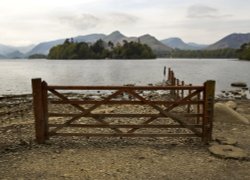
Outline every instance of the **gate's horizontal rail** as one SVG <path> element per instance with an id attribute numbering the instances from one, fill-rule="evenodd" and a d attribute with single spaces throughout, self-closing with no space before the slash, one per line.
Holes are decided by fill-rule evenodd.
<path id="1" fill-rule="evenodd" d="M 46 87 L 48 88 L 46 89 L 51 90 L 146 90 L 144 91 L 151 90 L 188 90 L 204 90 L 204 86 L 57 86 L 51 85 Z"/>
<path id="2" fill-rule="evenodd" d="M 114 124 L 116 125 L 108 124 L 109 125 L 101 124 L 70 124 L 64 127 L 71 127 L 88 128 L 184 128 L 189 127 L 202 128 L 202 125 L 192 124 L 188 125 L 185 127 L 181 125 L 164 125 L 142 124 L 135 124 L 131 125 L 125 124 Z M 62 124 L 48 124 L 48 127 L 58 127 Z"/>
<path id="3" fill-rule="evenodd" d="M 202 135 L 192 134 L 155 134 L 151 133 L 147 134 L 131 133 L 117 133 L 113 134 L 95 133 L 49 133 L 50 136 L 75 136 L 92 137 L 195 137 L 200 136 Z"/>
<path id="4" fill-rule="evenodd" d="M 82 114 L 66 113 L 49 113 L 48 115 L 51 117 L 72 117 L 76 116 L 85 117 L 118 117 L 125 118 L 125 117 L 129 118 L 134 117 L 134 118 L 145 117 L 154 117 L 156 118 L 161 117 L 165 117 L 165 118 L 167 117 L 161 114 L 127 114 L 129 113 L 123 114 L 111 114 L 107 113 L 93 114 L 88 114 L 80 116 Z M 182 113 L 180 114 L 184 117 L 201 117 L 204 115 L 202 114 L 193 114 L 189 113 L 185 114 L 186 113 Z"/>
<path id="5" fill-rule="evenodd" d="M 168 105 L 175 104 L 179 105 L 196 104 L 202 104 L 205 102 L 201 100 L 197 101 L 183 101 L 179 102 L 173 101 L 153 101 L 149 100 L 148 99 L 147 104 L 157 105 L 155 104 L 162 105 Z M 78 100 L 71 100 L 63 101 L 65 100 L 56 101 L 54 100 L 49 102 L 52 104 L 95 104 L 101 101 L 99 100 L 92 101 L 88 100 L 84 101 Z M 128 104 L 143 105 L 146 103 L 141 101 L 136 101 L 118 100 L 112 100 L 102 104 Z"/>

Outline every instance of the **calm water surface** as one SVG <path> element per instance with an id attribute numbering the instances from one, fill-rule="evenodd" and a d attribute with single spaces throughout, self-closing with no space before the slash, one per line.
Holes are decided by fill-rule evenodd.
<path id="1" fill-rule="evenodd" d="M 149 83 L 156 83 L 163 80 L 163 66 L 171 67 L 174 70 L 177 77 L 185 82 L 199 85 L 210 79 L 216 80 L 216 91 L 219 92 L 221 90 L 230 88 L 230 83 L 236 81 L 242 81 L 248 83 L 250 86 L 250 62 L 231 59 L 157 59 L 155 60 L 69 60 L 58 60 L 54 61 L 50 60 L 0 60 L 0 79 L 1 83 L 0 88 L 0 94 L 14 94 L 31 93 L 31 79 L 40 77 L 48 82 L 48 84 L 65 85 L 121 85 L 131 83 L 135 83 L 139 85 L 145 85 Z"/>

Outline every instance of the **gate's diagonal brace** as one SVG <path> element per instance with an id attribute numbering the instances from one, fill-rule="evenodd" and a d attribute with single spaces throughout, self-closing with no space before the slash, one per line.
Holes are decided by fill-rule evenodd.
<path id="1" fill-rule="evenodd" d="M 61 94 L 55 90 L 50 89 L 49 91 L 58 97 L 65 101 L 68 101 L 68 103 L 79 110 L 83 112 L 83 113 L 80 114 L 67 121 L 51 131 L 50 133 L 54 133 L 59 130 L 66 126 L 66 125 L 70 124 L 75 121 L 79 119 L 83 116 L 89 113 L 101 105 L 107 102 L 116 96 L 122 93 L 122 91 L 121 90 L 117 91 L 101 101 L 97 103 L 88 109 L 86 109 L 82 107 L 79 105 L 71 103 L 69 99 Z M 95 120 L 103 124 L 108 125 L 110 124 L 102 119 L 93 117 Z M 123 133 L 122 131 L 117 128 L 110 128 L 113 130 L 118 133 Z"/>
<path id="2" fill-rule="evenodd" d="M 190 127 L 186 126 L 189 125 L 182 119 L 183 117 L 175 115 L 171 113 L 168 112 L 179 105 L 177 104 L 180 102 L 186 101 L 186 100 L 191 98 L 201 92 L 198 90 L 190 94 L 181 100 L 175 103 L 175 102 L 171 105 L 165 109 L 164 110 L 161 108 L 155 105 L 149 104 L 147 100 L 143 97 L 139 95 L 132 90 L 126 90 L 126 92 L 137 98 L 146 104 L 147 104 L 160 112 L 160 114 L 164 115 L 165 117 L 169 117 L 181 124 L 181 125 L 195 133 L 196 135 L 200 135 L 201 133 L 194 128 L 196 127 L 188 126 Z M 158 118 L 153 117 L 141 124 L 147 124 L 153 121 Z M 130 130 L 126 133 L 131 133 L 135 132 L 135 131 L 140 128 L 134 128 Z"/>

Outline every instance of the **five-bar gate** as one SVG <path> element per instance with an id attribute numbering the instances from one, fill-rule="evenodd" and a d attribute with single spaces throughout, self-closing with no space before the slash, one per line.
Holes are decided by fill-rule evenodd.
<path id="1" fill-rule="evenodd" d="M 37 143 L 43 143 L 52 136 L 70 136 L 101 137 L 200 137 L 206 143 L 211 140 L 213 116 L 213 105 L 215 85 L 215 81 L 207 81 L 201 86 L 179 85 L 149 86 L 61 86 L 49 85 L 40 79 L 32 79 L 33 97 L 36 137 Z M 105 91 L 106 95 L 101 96 L 99 99 L 77 98 L 68 98 L 64 90 L 77 91 Z M 103 111 L 98 111 L 98 108 L 105 107 L 113 107 L 119 106 L 118 110 L 114 109 L 112 113 Z M 162 98 L 165 94 L 170 94 L 175 91 L 175 98 L 167 97 L 169 98 Z M 158 92 L 158 99 L 151 96 L 152 92 Z M 139 106 L 144 108 L 144 111 L 133 111 L 134 108 L 139 108 Z M 64 105 L 73 110 L 64 111 Z M 52 119 L 59 117 L 56 122 Z M 50 108 L 52 105 L 58 108 Z M 170 131 L 174 129 L 178 129 L 178 131 Z M 125 123 L 121 121 L 126 118 Z M 48 98 L 53 95 L 54 98 Z M 152 130 L 151 134 L 148 130 Z"/>

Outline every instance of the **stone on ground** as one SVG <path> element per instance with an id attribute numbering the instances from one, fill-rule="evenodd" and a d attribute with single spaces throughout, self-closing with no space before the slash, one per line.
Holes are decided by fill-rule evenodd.
<path id="1" fill-rule="evenodd" d="M 220 103 L 216 103 L 214 106 L 214 121 L 223 122 L 237 123 L 244 124 L 249 124 L 249 123 L 248 119 L 232 109 L 225 105 L 226 104 Z"/>
<path id="2" fill-rule="evenodd" d="M 237 108 L 237 104 L 233 101 L 227 101 L 225 104 L 225 105 L 234 110 L 238 109 Z"/>
<path id="3" fill-rule="evenodd" d="M 215 140 L 219 143 L 223 145 L 236 145 L 237 143 L 237 141 L 236 140 L 232 138 L 222 137 L 217 137 Z"/>
<path id="4" fill-rule="evenodd" d="M 219 157 L 224 158 L 240 159 L 244 159 L 248 157 L 247 153 L 242 149 L 231 145 L 214 145 L 210 147 L 209 146 L 209 151 L 213 154 Z"/>
<path id="5" fill-rule="evenodd" d="M 247 84 L 244 82 L 234 82 L 230 84 L 232 85 L 230 86 L 237 87 L 247 87 Z"/>

